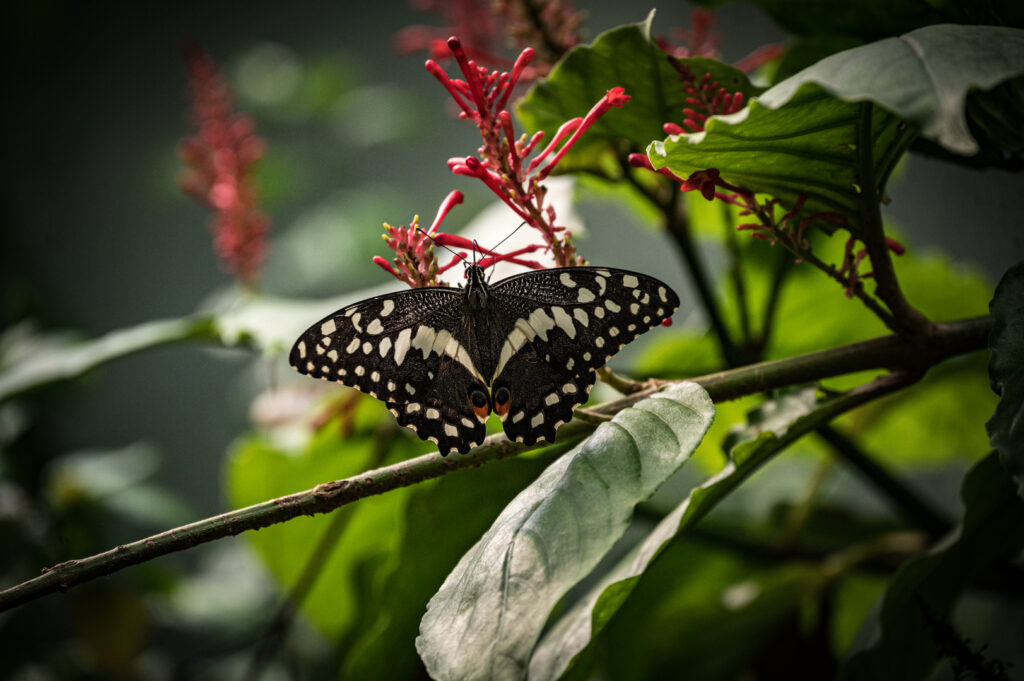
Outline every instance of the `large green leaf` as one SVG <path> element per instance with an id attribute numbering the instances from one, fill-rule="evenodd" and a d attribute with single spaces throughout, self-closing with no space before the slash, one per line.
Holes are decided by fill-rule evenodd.
<path id="1" fill-rule="evenodd" d="M 993 325 L 990 337 L 990 350 L 989 375 L 993 390 L 1000 396 L 1000 400 L 991 419 L 986 423 L 991 444 L 1000 454 L 1004 463 L 1018 484 L 1018 492 L 1024 496 L 1024 261 L 1016 265 L 1006 273 L 998 286 L 990 307 L 993 318 Z"/>
<path id="2" fill-rule="evenodd" d="M 722 471 L 697 488 L 656 526 L 653 531 L 552 625 L 538 644 L 529 664 L 530 680 L 558 679 L 601 630 L 628 597 L 651 562 L 673 537 L 691 527 L 774 454 L 808 430 L 807 426 L 818 422 L 814 415 L 815 400 L 812 388 L 770 402 L 752 413 L 750 426 L 733 434 L 730 461 Z"/>
<path id="3" fill-rule="evenodd" d="M 535 83 L 517 107 L 518 117 L 529 132 L 544 130 L 550 138 L 561 125 L 571 118 L 584 115 L 613 87 L 623 87 L 631 99 L 623 108 L 609 111 L 586 133 L 560 163 L 561 170 L 579 167 L 600 167 L 600 154 L 611 146 L 627 139 L 635 149 L 643 149 L 652 139 L 664 137 L 662 125 L 670 120 L 680 124 L 688 95 L 679 81 L 679 75 L 669 62 L 665 53 L 650 37 L 651 14 L 647 21 L 614 29 L 601 35 L 590 45 L 574 48 L 562 59 L 547 77 Z M 711 59 L 692 58 L 680 60 L 699 76 L 707 73 L 729 92 L 743 92 L 747 98 L 759 92 L 741 71 Z"/>
<path id="4" fill-rule="evenodd" d="M 974 154 L 978 148 L 966 125 L 964 101 L 970 88 L 987 89 L 1024 72 L 1024 30 L 996 27 L 937 25 L 834 54 L 772 87 L 735 115 L 711 117 L 705 131 L 654 142 L 647 148 L 652 163 L 683 176 L 711 167 L 719 169 L 723 178 L 737 185 L 774 196 L 790 207 L 805 193 L 807 213 L 837 212 L 847 217 L 855 228 L 861 182 L 858 172 L 863 150 L 858 145 L 857 127 L 865 102 L 876 102 L 871 118 L 873 180 L 881 187 L 913 136 L 902 127 L 904 120 L 926 137 L 959 154 Z"/>
<path id="5" fill-rule="evenodd" d="M 609 423 L 602 424 L 587 441 L 554 463 L 507 507 L 480 541 L 466 554 L 429 604 L 416 646 L 430 674 L 437 679 L 523 679 L 531 652 L 553 607 L 573 585 L 589 573 L 627 528 L 635 504 L 647 498 L 686 461 L 709 427 L 715 409 L 706 393 L 694 384 L 678 384 L 620 413 Z"/>
<path id="6" fill-rule="evenodd" d="M 962 488 L 965 517 L 954 540 L 941 546 L 928 555 L 914 559 L 901 568 L 886 592 L 877 622 L 869 622 L 863 636 L 870 644 L 851 657 L 841 670 L 840 679 L 865 679 L 910 681 L 924 678 L 935 665 L 941 653 L 942 629 L 959 597 L 987 567 L 1002 558 L 1013 558 L 1024 546 L 1024 502 L 1017 494 L 997 456 L 993 454 L 980 461 L 969 473 Z"/>

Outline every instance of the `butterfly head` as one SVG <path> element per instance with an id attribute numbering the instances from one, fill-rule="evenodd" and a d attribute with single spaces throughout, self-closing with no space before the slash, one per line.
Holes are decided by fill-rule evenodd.
<path id="1" fill-rule="evenodd" d="M 468 281 L 466 288 L 466 295 L 470 306 L 476 309 L 482 308 L 486 303 L 488 292 L 484 269 L 477 264 L 467 265 L 466 274 Z"/>

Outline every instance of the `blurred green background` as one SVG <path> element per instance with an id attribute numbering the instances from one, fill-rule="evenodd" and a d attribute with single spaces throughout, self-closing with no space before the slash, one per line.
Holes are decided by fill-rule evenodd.
<path id="1" fill-rule="evenodd" d="M 6 64 L 0 264 L 0 324 L 6 332 L 25 326 L 91 337 L 148 320 L 186 315 L 232 285 L 212 251 L 206 213 L 177 189 L 177 142 L 190 133 L 181 46 L 194 39 L 216 59 L 268 146 L 258 176 L 273 235 L 262 291 L 288 297 L 323 297 L 385 283 L 388 277 L 369 261 L 383 250 L 380 223 L 407 224 L 415 213 L 428 223 L 445 193 L 457 187 L 468 197 L 445 224 L 453 232 L 491 202 L 483 187 L 448 173 L 446 158 L 473 153 L 480 142 L 474 127 L 454 118 L 444 91 L 423 68 L 424 54 L 398 55 L 390 46 L 395 31 L 412 24 L 440 24 L 438 16 L 415 11 L 404 1 L 305 4 L 286 9 L 275 3 L 92 4 L 51 2 L 6 4 L 2 32 Z M 0 409 L 0 441 L 5 451 L 0 483 L 1 551 L 6 586 L 59 559 L 82 555 L 227 509 L 224 459 L 234 439 L 249 427 L 252 396 L 287 375 L 284 358 L 260 359 L 247 352 L 177 345 L 116 361 L 80 381 L 60 384 Z M 115 657 L 119 651 L 147 651 L 127 676 L 172 678 L 208 635 L 194 622 L 216 622 L 226 655 L 251 643 L 251 614 L 271 612 L 276 599 L 269 579 L 241 540 L 230 538 L 76 590 L 75 598 L 52 596 L 0 617 L 0 664 L 19 679 L 104 677 L 77 657 L 88 633 L 111 636 L 102 617 L 118 621 L 115 639 L 90 642 Z M 940 249 L 993 281 L 1024 254 L 1020 225 L 1020 177 L 997 171 L 979 172 L 913 155 L 893 181 L 886 215 L 917 252 Z M 579 207 L 588 231 L 577 245 L 591 262 L 648 271 L 670 282 L 686 298 L 687 281 L 666 238 L 617 206 L 589 199 Z M 733 3 L 716 13 L 724 61 L 735 61 L 764 43 L 785 40 L 785 34 L 752 6 Z M 645 17 L 648 5 L 607 1 L 580 4 L 588 36 Z M 654 32 L 689 25 L 688 5 L 659 8 Z M 154 610 L 131 596 L 147 590 L 176 594 Z M 680 316 L 680 322 L 699 325 L 699 316 Z M 78 506 L 78 497 L 107 500 Z M 66 511 L 53 516 L 41 502 Z M 225 631 L 234 617 L 239 636 Z M 57 553 L 29 549 L 50 544 Z M 956 490 L 956 477 L 940 489 Z"/>

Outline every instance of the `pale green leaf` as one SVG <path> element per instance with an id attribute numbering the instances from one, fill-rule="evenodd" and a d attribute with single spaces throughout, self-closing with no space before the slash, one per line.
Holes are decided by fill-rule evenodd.
<path id="1" fill-rule="evenodd" d="M 430 674 L 437 679 L 523 679 L 531 652 L 552 609 L 570 588 L 590 572 L 628 526 L 634 505 L 645 499 L 688 459 L 709 426 L 715 411 L 705 391 L 693 384 L 678 384 L 618 414 L 610 423 L 602 424 L 588 440 L 554 463 L 510 504 L 480 541 L 466 554 L 432 600 L 422 621 L 417 648 Z"/>

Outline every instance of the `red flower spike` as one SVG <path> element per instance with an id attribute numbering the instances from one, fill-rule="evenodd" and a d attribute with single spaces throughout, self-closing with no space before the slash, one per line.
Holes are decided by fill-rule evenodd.
<path id="1" fill-rule="evenodd" d="M 679 126 L 674 123 L 669 122 L 662 125 L 666 134 L 671 135 L 678 135 L 685 134 L 685 131 Z"/>
<path id="2" fill-rule="evenodd" d="M 554 168 L 564 155 L 587 130 L 611 107 L 621 108 L 630 100 L 630 96 L 625 94 L 624 87 L 615 87 L 607 91 L 606 96 L 596 104 L 592 108 L 577 127 L 572 136 L 561 148 L 551 160 L 538 173 L 539 179 L 544 179 Z"/>
<path id="3" fill-rule="evenodd" d="M 464 195 L 459 190 L 454 190 L 446 196 L 439 208 L 435 218 L 431 225 L 427 230 L 430 235 L 436 234 L 438 228 L 443 220 L 454 206 L 460 204 L 464 201 Z"/>
<path id="4" fill-rule="evenodd" d="M 179 181 L 181 189 L 213 213 L 210 224 L 214 235 L 214 248 L 226 268 L 246 286 L 254 286 L 261 273 L 262 265 L 266 258 L 269 219 L 260 209 L 258 192 L 251 178 L 253 166 L 263 155 L 265 143 L 254 135 L 255 126 L 249 117 L 233 112 L 234 101 L 230 90 L 219 74 L 212 59 L 196 46 L 189 46 L 184 53 L 193 103 L 192 120 L 197 133 L 180 144 L 179 153 L 188 168 Z"/>

